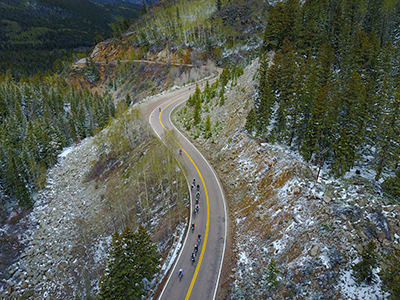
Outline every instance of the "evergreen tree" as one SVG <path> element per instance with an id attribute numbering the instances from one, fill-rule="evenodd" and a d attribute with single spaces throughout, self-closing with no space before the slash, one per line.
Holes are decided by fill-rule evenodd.
<path id="1" fill-rule="evenodd" d="M 221 93 L 220 94 L 219 105 L 222 106 L 225 104 L 225 97 L 223 92 Z M 222 88 L 221 91 L 223 90 Z"/>
<path id="2" fill-rule="evenodd" d="M 257 123 L 257 116 L 255 112 L 254 108 L 250 108 L 252 109 L 249 112 L 249 113 L 246 118 L 245 128 L 248 134 L 253 134 L 251 133 L 255 130 Z"/>
<path id="3" fill-rule="evenodd" d="M 392 197 L 396 199 L 399 199 L 400 195 L 400 169 L 396 169 L 394 176 L 391 176 L 387 178 L 386 179 L 382 185 L 383 190 Z"/>
<path id="4" fill-rule="evenodd" d="M 116 231 L 113 236 L 109 254 L 109 258 L 106 270 L 99 282 L 100 290 L 99 295 L 100 299 L 141 299 L 146 293 L 144 283 L 144 279 L 151 281 L 154 275 L 159 269 L 160 255 L 155 244 L 152 243 L 149 235 L 144 227 L 140 225 L 136 233 L 132 229 L 128 227 L 120 234 Z"/>
<path id="5" fill-rule="evenodd" d="M 198 125 L 201 121 L 201 100 L 199 96 L 196 100 L 195 106 L 193 114 L 193 125 Z"/>
<path id="6" fill-rule="evenodd" d="M 365 88 L 360 76 L 357 72 L 353 72 L 351 77 L 343 92 L 337 95 L 338 102 L 336 104 L 335 108 L 338 113 L 336 127 L 334 130 L 336 131 L 336 139 L 333 145 L 333 157 L 334 161 L 331 166 L 331 168 L 335 174 L 340 176 L 345 174 L 350 168 L 354 166 L 359 157 L 360 148 L 365 139 L 365 95 Z"/>
<path id="7" fill-rule="evenodd" d="M 211 136 L 211 124 L 210 115 L 208 114 L 206 118 L 205 124 L 204 135 L 205 138 L 210 138 Z"/>
<path id="8" fill-rule="evenodd" d="M 393 97 L 391 97 L 389 88 L 386 80 L 384 80 L 380 95 L 382 100 L 379 104 L 381 112 L 380 114 L 381 118 L 380 119 L 381 123 L 378 128 L 378 133 L 375 139 L 377 161 L 376 170 L 376 175 L 375 179 L 378 181 L 382 173 L 390 164 L 389 162 L 394 161 L 394 157 L 397 155 L 396 151 L 400 144 L 400 93 L 400 87 L 398 86 Z"/>
<path id="9" fill-rule="evenodd" d="M 275 260 L 273 259 L 271 259 L 270 264 L 269 262 L 268 268 L 265 273 L 264 279 L 265 281 L 265 286 L 267 289 L 271 289 L 275 288 L 279 285 L 279 281 L 278 278 L 281 271 L 279 269 Z"/>
<path id="10" fill-rule="evenodd" d="M 217 11 L 220 11 L 222 8 L 222 0 L 216 0 L 216 5 Z"/>
<path id="11" fill-rule="evenodd" d="M 285 40 L 282 47 L 282 50 L 277 53 L 274 60 L 274 65 L 270 72 L 270 76 L 269 80 L 271 83 L 274 95 L 276 94 L 278 106 L 276 114 L 276 123 L 275 127 L 278 141 L 286 141 L 290 143 L 292 141 L 295 128 L 296 128 L 299 114 L 299 105 L 298 82 L 299 66 L 296 62 L 298 58 L 294 51 L 294 44 L 287 40 Z"/>
<path id="12" fill-rule="evenodd" d="M 129 105 L 130 107 L 132 100 L 131 102 L 131 98 L 129 94 L 127 94 L 125 98 L 125 102 L 129 108 Z"/>
<path id="13" fill-rule="evenodd" d="M 146 14 L 147 14 L 148 11 L 147 6 L 145 2 L 145 0 L 142 1 L 141 9 L 139 15 L 142 16 Z"/>
<path id="14" fill-rule="evenodd" d="M 400 284 L 399 286 L 400 278 L 400 250 L 396 249 L 394 253 L 390 253 L 385 257 L 387 265 L 387 267 L 381 269 L 380 275 L 383 282 L 383 289 L 390 294 L 388 299 L 392 300 L 396 300 L 400 294 Z"/>
<path id="15" fill-rule="evenodd" d="M 286 1 L 277 2 L 275 6 L 270 5 L 268 6 L 269 16 L 268 22 L 266 26 L 262 48 L 261 47 L 262 52 L 279 49 L 283 46 L 283 43 L 285 39 L 291 42 L 296 42 L 298 36 L 299 26 L 299 13 L 302 9 L 298 0 L 284 0 Z"/>
<path id="16" fill-rule="evenodd" d="M 352 275 L 357 283 L 360 284 L 365 281 L 367 284 L 371 284 L 374 280 L 374 276 L 373 271 L 377 266 L 377 260 L 375 252 L 375 243 L 372 239 L 367 245 L 365 249 L 361 252 L 362 259 L 360 262 L 352 266 L 353 271 Z"/>
<path id="17" fill-rule="evenodd" d="M 255 109 L 250 111 L 256 114 L 255 116 L 249 116 L 249 126 L 252 126 L 252 122 L 256 122 L 256 128 L 259 133 L 263 135 L 267 134 L 267 129 L 269 125 L 271 119 L 272 111 L 274 105 L 276 101 L 276 98 L 272 89 L 270 82 L 270 77 L 267 77 L 269 66 L 266 56 L 263 56 L 262 61 L 261 59 L 258 75 L 258 79 L 259 83 L 257 87 L 258 95 L 255 102 Z"/>

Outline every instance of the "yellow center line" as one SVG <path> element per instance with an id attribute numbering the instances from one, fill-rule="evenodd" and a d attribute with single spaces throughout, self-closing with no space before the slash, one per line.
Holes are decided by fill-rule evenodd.
<path id="1" fill-rule="evenodd" d="M 164 110 L 169 106 L 179 100 L 186 96 L 186 95 L 178 98 L 163 108 L 161 112 L 159 114 L 159 121 L 162 126 L 164 129 L 184 152 L 187 156 L 197 171 L 203 185 L 205 193 L 207 206 L 207 217 L 206 228 L 204 238 L 203 245 L 195 272 L 192 279 L 189 289 L 186 295 L 185 300 L 188 300 L 190 296 L 195 282 L 200 268 L 205 251 L 207 243 L 209 228 L 210 217 L 209 210 L 209 201 L 208 192 L 202 175 L 197 166 L 190 156 L 174 137 L 166 128 L 163 124 L 161 120 L 161 115 Z"/>

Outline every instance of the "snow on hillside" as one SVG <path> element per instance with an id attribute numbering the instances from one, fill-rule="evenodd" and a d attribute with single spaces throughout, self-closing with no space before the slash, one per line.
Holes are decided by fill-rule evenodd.
<path id="1" fill-rule="evenodd" d="M 19 299 L 23 297 L 38 299 L 69 299 L 84 298 L 88 295 L 94 295 L 98 289 L 98 283 L 105 266 L 112 233 L 116 230 L 121 230 L 127 225 L 133 228 L 142 223 L 148 229 L 159 248 L 165 263 L 162 269 L 161 275 L 168 271 L 179 248 L 184 230 L 184 222 L 179 223 L 179 218 L 175 214 L 181 216 L 186 209 L 187 199 L 182 199 L 186 190 L 186 184 L 182 184 L 184 177 L 176 163 L 172 162 L 172 175 L 164 170 L 162 176 L 164 185 L 180 184 L 173 192 L 161 191 L 159 182 L 156 186 L 148 184 L 149 192 L 144 195 L 141 187 L 147 178 L 140 179 L 141 166 L 147 166 L 146 161 L 153 158 L 152 164 L 157 164 L 156 159 L 164 159 L 165 150 L 155 143 L 147 132 L 141 132 L 142 136 L 136 135 L 134 151 L 130 151 L 119 162 L 110 155 L 117 150 L 115 145 L 108 151 L 110 146 L 104 136 L 115 131 L 114 125 L 121 121 L 121 117 L 95 138 L 88 138 L 73 147 L 67 148 L 60 154 L 58 164 L 48 171 L 47 186 L 38 193 L 33 210 L 20 222 L 26 226 L 18 238 L 24 247 L 17 261 L 7 269 L 6 283 L 0 285 L 0 299 Z M 129 133 L 135 134 L 141 129 L 140 122 L 135 119 L 132 123 L 124 124 L 130 129 Z M 148 206 L 137 203 L 147 196 Z M 148 178 L 156 178 L 153 172 L 146 170 Z M 107 164 L 101 165 L 102 158 L 107 157 Z M 124 136 L 118 136 L 116 143 L 123 141 Z M 158 284 L 159 276 L 151 284 Z M 99 148 L 104 148 L 108 154 L 104 154 Z M 163 202 L 168 203 L 169 208 L 165 209 Z M 116 169 L 122 165 L 124 169 Z"/>
<path id="2" fill-rule="evenodd" d="M 212 161 L 224 185 L 230 208 L 232 230 L 234 234 L 232 251 L 236 259 L 236 265 L 231 268 L 231 276 L 225 282 L 231 284 L 231 299 L 246 299 L 250 294 L 256 299 L 384 299 L 389 295 L 382 291 L 378 270 L 374 270 L 377 278 L 374 284 L 357 286 L 351 276 L 351 266 L 360 260 L 362 250 L 371 238 L 375 240 L 378 260 L 391 249 L 399 248 L 400 224 L 400 210 L 398 205 L 390 203 L 380 195 L 375 185 L 369 180 L 372 176 L 364 169 L 360 175 L 350 173 L 340 180 L 329 177 L 327 170 L 323 169 L 317 183 L 316 178 L 318 171 L 317 165 L 308 165 L 298 154 L 278 145 L 249 138 L 244 131 L 245 119 L 255 96 L 255 75 L 259 65 L 257 60 L 247 67 L 235 87 L 230 81 L 226 88 L 226 103 L 222 107 L 214 102 L 209 107 L 212 124 L 222 123 L 219 129 L 215 128 L 211 138 L 205 139 L 201 136 L 194 141 Z M 270 284 L 266 270 L 273 259 L 278 264 L 277 279 L 279 283 L 276 288 L 267 288 Z M 180 127 L 183 111 L 177 122 Z M 190 134 L 197 134 L 193 128 Z"/>

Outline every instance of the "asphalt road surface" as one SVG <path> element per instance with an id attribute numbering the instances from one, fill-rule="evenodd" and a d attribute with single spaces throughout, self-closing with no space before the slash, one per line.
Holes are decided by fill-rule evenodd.
<path id="1" fill-rule="evenodd" d="M 172 300 L 189 299 L 217 299 L 221 271 L 225 252 L 227 221 L 225 200 L 221 186 L 213 169 L 202 155 L 174 126 L 170 120 L 170 114 L 177 106 L 188 99 L 189 95 L 194 92 L 195 86 L 190 86 L 182 89 L 159 97 L 152 105 L 147 105 L 147 114 L 151 125 L 157 136 L 163 139 L 173 131 L 175 131 L 174 138 L 182 151 L 182 155 L 176 150 L 180 160 L 187 169 L 190 183 L 195 179 L 200 186 L 199 213 L 194 216 L 192 212 L 190 223 L 195 222 L 195 231 L 189 229 L 180 252 L 161 293 L 158 299 Z M 195 206 L 196 188 L 191 194 L 191 213 Z M 196 243 L 200 246 L 193 264 L 191 258 Z M 179 268 L 184 270 L 183 277 L 179 281 L 178 272 Z M 202 240 L 198 243 L 198 234 Z"/>

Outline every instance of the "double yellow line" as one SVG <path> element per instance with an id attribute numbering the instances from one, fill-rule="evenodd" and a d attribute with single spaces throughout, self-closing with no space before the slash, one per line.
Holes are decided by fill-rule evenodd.
<path id="1" fill-rule="evenodd" d="M 186 151 L 169 131 L 165 127 L 161 120 L 161 115 L 165 109 L 169 106 L 185 97 L 186 96 L 181 96 L 163 108 L 159 114 L 159 121 L 161 125 L 164 129 L 172 138 L 176 142 L 180 149 L 182 149 L 189 159 L 197 171 L 198 173 L 204 188 L 207 206 L 207 217 L 206 228 L 204 238 L 203 245 L 195 272 L 192 279 L 189 289 L 186 295 L 185 300 L 189 299 L 195 282 L 202 262 L 204 255 L 207 243 L 209 230 L 210 217 L 209 204 L 209 198 L 207 189 L 202 175 L 194 161 Z"/>

